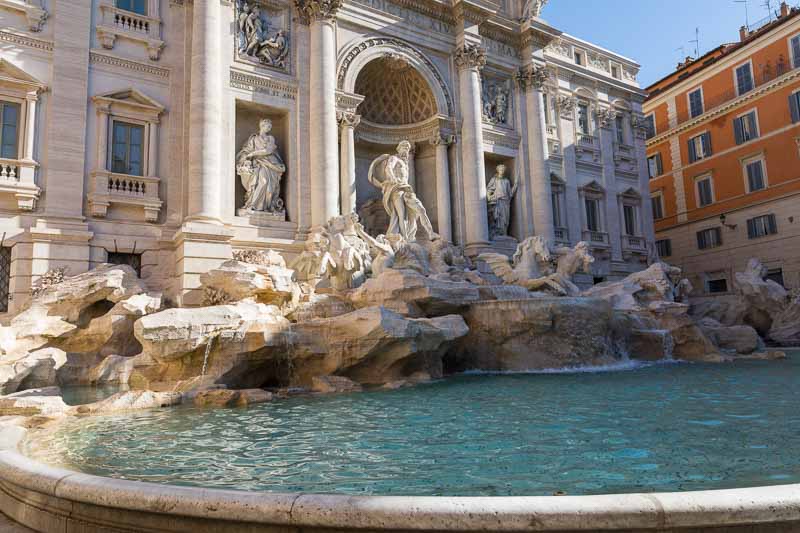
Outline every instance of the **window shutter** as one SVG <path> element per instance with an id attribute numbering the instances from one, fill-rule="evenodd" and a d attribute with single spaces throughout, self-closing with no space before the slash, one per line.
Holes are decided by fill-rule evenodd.
<path id="1" fill-rule="evenodd" d="M 718 227 L 714 228 L 713 229 L 715 236 L 715 245 L 720 246 L 722 243 L 721 229 Z"/>
<path id="2" fill-rule="evenodd" d="M 656 156 L 656 163 L 658 175 L 664 174 L 663 173 L 663 168 L 662 157 L 660 153 L 659 152 Z"/>
<path id="3" fill-rule="evenodd" d="M 800 92 L 797 92 L 789 96 L 790 104 L 791 118 L 793 123 L 800 122 Z M 798 40 L 800 41 L 800 37 Z"/>
<path id="4" fill-rule="evenodd" d="M 695 144 L 694 139 L 690 139 L 688 142 L 689 158 L 690 162 L 692 163 L 696 161 L 697 161 L 697 156 Z"/>
<path id="5" fill-rule="evenodd" d="M 737 145 L 744 143 L 744 138 L 743 123 L 742 118 L 735 118 L 734 121 L 734 125 L 735 141 Z"/>
<path id="6" fill-rule="evenodd" d="M 747 228 L 748 238 L 752 239 L 756 237 L 755 220 L 756 219 L 748 219 L 747 222 Z"/>
<path id="7" fill-rule="evenodd" d="M 768 227 L 769 229 L 769 234 L 776 234 L 777 232 L 777 226 L 776 217 L 773 213 L 767 216 Z"/>
<path id="8" fill-rule="evenodd" d="M 758 132 L 758 128 L 756 116 L 755 112 L 752 112 L 745 116 L 748 122 L 749 128 L 750 139 L 756 138 L 759 136 Z"/>
<path id="9" fill-rule="evenodd" d="M 706 157 L 712 155 L 711 136 L 709 132 L 703 134 L 701 142 L 703 143 L 704 155 Z"/>
<path id="10" fill-rule="evenodd" d="M 704 232 L 701 231 L 696 234 L 698 247 L 700 250 L 705 249 L 705 239 Z"/>
<path id="11" fill-rule="evenodd" d="M 800 36 L 792 38 L 792 45 L 794 58 L 794 62 L 793 64 L 794 68 L 800 68 Z"/>

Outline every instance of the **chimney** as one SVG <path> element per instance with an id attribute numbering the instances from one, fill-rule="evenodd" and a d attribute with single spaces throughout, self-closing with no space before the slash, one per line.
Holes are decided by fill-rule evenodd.
<path id="1" fill-rule="evenodd" d="M 745 26 L 741 26 L 739 31 L 740 39 L 742 42 L 747 38 L 749 33 L 747 27 Z"/>
<path id="2" fill-rule="evenodd" d="M 786 1 L 782 1 L 780 7 L 780 17 L 785 17 L 789 15 L 791 11 L 789 5 Z"/>

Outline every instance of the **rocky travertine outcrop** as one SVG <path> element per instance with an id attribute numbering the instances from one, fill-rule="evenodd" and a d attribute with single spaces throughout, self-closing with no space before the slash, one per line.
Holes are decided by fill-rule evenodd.
<path id="1" fill-rule="evenodd" d="M 618 361 L 620 357 L 614 350 L 611 325 L 613 308 L 605 301 L 593 298 L 544 297 L 524 300 L 482 302 L 472 305 L 464 315 L 469 332 L 445 359 L 447 371 L 481 370 L 514 371 L 610 364 Z"/>
<path id="2" fill-rule="evenodd" d="M 94 414 L 138 410 L 172 406 L 179 405 L 182 401 L 182 397 L 181 393 L 171 392 L 157 392 L 146 390 L 138 391 L 126 391 L 117 393 L 103 400 L 96 402 L 71 408 L 70 411 L 75 414 Z"/>
<path id="3" fill-rule="evenodd" d="M 271 401 L 273 397 L 272 393 L 261 389 L 246 389 L 240 390 L 218 389 L 201 391 L 195 393 L 182 395 L 185 403 L 189 399 L 195 406 L 204 407 L 242 407 Z"/>
<path id="4" fill-rule="evenodd" d="M 369 307 L 330 319 L 320 319 L 293 325 L 294 343 L 289 352 L 293 384 L 312 388 L 314 376 L 342 375 L 362 385 L 378 385 L 406 378 L 416 372 L 423 371 L 434 377 L 442 377 L 442 358 L 455 341 L 467 334 L 468 330 L 463 318 L 457 315 L 449 315 L 432 318 L 408 318 L 383 307 Z"/>
<path id="5" fill-rule="evenodd" d="M 103 264 L 91 271 L 39 288 L 27 307 L 11 321 L 9 326 L 0 328 L 0 390 L 7 393 L 26 388 L 88 381 L 87 373 L 110 355 L 131 356 L 139 352 L 141 348 L 133 335 L 133 323 L 141 317 L 161 308 L 161 296 L 145 294 L 146 287 L 130 266 Z"/>
<path id="6" fill-rule="evenodd" d="M 359 392 L 364 389 L 357 383 L 343 376 L 320 376 L 318 377 L 313 377 L 311 390 L 314 392 L 323 393 L 340 393 Z"/>
<path id="7" fill-rule="evenodd" d="M 651 302 L 666 301 L 672 303 L 675 299 L 674 287 L 680 275 L 680 270 L 661 261 L 653 264 L 645 270 L 632 274 L 619 281 L 600 283 L 584 291 L 583 296 L 601 298 L 609 302 L 616 310 L 645 310 Z"/>
<path id="8" fill-rule="evenodd" d="M 441 281 L 410 270 L 402 270 L 388 269 L 376 278 L 369 279 L 360 287 L 348 295 L 351 301 L 358 307 L 381 306 L 401 314 L 414 317 L 445 315 L 462 311 L 470 304 L 480 299 L 478 287 L 470 282 Z"/>
<path id="9" fill-rule="evenodd" d="M 200 276 L 200 281 L 203 287 L 207 304 L 225 304 L 251 298 L 260 303 L 271 304 L 280 306 L 299 296 L 299 288 L 293 279 L 294 271 L 276 261 L 269 264 L 261 264 L 247 263 L 235 260 L 230 260 L 223 263 L 218 267 Z"/>
<path id="10" fill-rule="evenodd" d="M 763 343 L 756 330 L 750 326 L 745 325 L 725 326 L 711 318 L 707 317 L 698 321 L 698 326 L 712 342 L 722 350 L 742 354 L 750 354 L 757 351 L 763 347 Z"/>
<path id="11" fill-rule="evenodd" d="M 44 388 L 32 389 L 18 392 L 0 397 L 0 416 L 35 416 L 40 415 L 49 416 L 60 415 L 68 411 L 69 406 L 63 402 L 59 387 L 46 387 Z"/>

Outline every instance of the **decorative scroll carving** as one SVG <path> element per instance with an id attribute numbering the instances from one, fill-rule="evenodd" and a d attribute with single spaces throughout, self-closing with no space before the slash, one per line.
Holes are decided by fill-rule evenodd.
<path id="1" fill-rule="evenodd" d="M 614 122 L 614 121 L 617 116 L 617 111 L 613 109 L 609 108 L 599 108 L 596 113 L 597 121 L 598 125 L 602 128 L 610 128 Z"/>
<path id="2" fill-rule="evenodd" d="M 476 44 L 466 44 L 457 49 L 454 55 L 455 64 L 459 70 L 474 68 L 481 69 L 486 63 L 486 54 L 483 48 Z"/>
<path id="3" fill-rule="evenodd" d="M 570 120 L 574 118 L 574 109 L 577 104 L 577 100 L 574 96 L 568 95 L 562 95 L 558 97 L 557 105 L 562 118 Z"/>
<path id="4" fill-rule="evenodd" d="M 336 15 L 342 4 L 342 0 L 295 0 L 295 6 L 298 12 L 298 20 L 302 23 L 307 25 L 314 21 L 331 21 L 335 19 Z"/>

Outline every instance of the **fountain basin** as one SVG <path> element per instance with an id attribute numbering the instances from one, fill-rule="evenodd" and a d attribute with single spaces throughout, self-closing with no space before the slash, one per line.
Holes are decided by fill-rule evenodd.
<path id="1" fill-rule="evenodd" d="M 700 530 L 711 527 L 745 531 L 786 531 L 800 525 L 800 485 L 784 485 L 799 479 L 792 438 L 798 427 L 792 383 L 800 367 L 791 359 L 785 362 L 655 366 L 629 372 L 604 374 L 465 376 L 413 389 L 282 401 L 246 409 L 202 411 L 182 408 L 154 413 L 173 414 L 193 437 L 201 419 L 227 453 L 217 455 L 216 462 L 242 466 L 241 459 L 249 456 L 234 446 L 243 438 L 231 430 L 245 419 L 249 426 L 271 436 L 255 456 L 260 463 L 243 469 L 268 468 L 272 475 L 253 476 L 245 483 L 220 483 L 219 471 L 203 476 L 209 470 L 202 453 L 196 453 L 196 477 L 175 475 L 171 481 L 164 468 L 171 462 L 179 471 L 186 466 L 165 439 L 152 444 L 164 454 L 125 453 L 125 468 L 108 469 L 114 461 L 91 461 L 78 465 L 82 471 L 179 483 L 185 486 L 155 484 L 104 477 L 43 465 L 9 450 L 0 454 L 0 503 L 16 520 L 51 520 L 40 530 L 63 530 L 71 519 L 122 527 L 130 524 L 166 531 L 222 531 L 248 527 L 258 530 L 348 529 L 446 531 L 489 530 L 497 531 Z M 503 409 L 522 425 L 534 423 L 533 432 L 508 425 L 506 439 L 510 448 L 539 434 L 550 437 L 564 428 L 545 427 L 536 417 L 519 421 L 525 410 L 513 405 L 523 401 L 526 389 L 541 396 L 540 409 L 550 408 L 555 418 L 565 419 L 576 411 L 566 398 L 585 398 L 585 385 L 593 387 L 595 404 L 609 403 L 612 413 L 592 425 L 582 424 L 597 414 L 569 422 L 568 440 L 560 443 L 568 452 L 560 456 L 553 451 L 516 458 L 493 448 L 460 450 L 471 442 L 491 445 L 492 427 L 481 436 L 473 432 L 488 419 L 465 417 L 463 392 L 490 418 Z M 447 433 L 456 444 L 448 455 L 458 456 L 443 468 L 432 461 L 413 471 L 397 446 L 380 446 L 364 432 L 337 437 L 320 421 L 341 418 L 341 408 L 374 420 L 374 408 L 401 430 L 425 458 Z M 279 469 L 270 453 L 287 457 L 283 437 L 272 430 L 264 416 L 268 413 L 295 432 L 296 447 L 305 451 L 305 471 L 319 471 L 325 460 L 334 466 L 320 477 L 335 480 L 335 487 L 326 491 L 319 480 L 301 479 L 289 468 Z M 348 484 L 333 475 L 347 467 L 347 461 L 335 462 L 335 449 L 341 457 L 357 457 L 359 447 L 393 458 L 386 463 L 404 466 L 395 482 L 377 462 L 364 483 Z M 124 422 L 134 434 L 144 426 L 128 415 L 119 419 L 89 417 L 92 447 L 56 440 L 80 454 L 92 449 L 107 457 L 111 448 L 99 445 Z M 447 426 L 428 443 L 390 408 L 393 401 L 404 406 L 414 424 L 432 428 L 443 423 L 433 415 L 436 411 L 452 413 L 467 438 L 457 435 Z M 291 410 L 304 411 L 318 434 L 327 434 L 328 456 L 316 456 Z M 698 469 L 706 464 L 685 452 L 695 445 L 697 457 L 717 457 L 709 446 L 734 447 L 738 442 L 744 446 L 718 458 L 729 467 L 726 479 L 712 463 L 699 479 Z M 642 472 L 633 482 L 604 475 L 602 487 L 581 486 L 580 481 L 591 481 L 589 467 L 599 470 L 618 463 L 620 472 Z M 641 399 L 642 420 L 629 422 L 625 397 Z M 429 470 L 434 478 L 446 476 L 449 469 L 454 480 L 441 479 L 441 488 L 433 490 L 417 483 Z M 658 440 L 634 441 L 637 435 L 651 435 L 653 419 L 663 421 Z M 629 435 L 618 436 L 611 422 L 616 418 L 633 426 Z M 562 474 L 578 467 L 567 459 L 587 463 L 570 485 Z M 690 489 L 760 484 L 773 486 L 700 491 Z M 570 494 L 591 493 L 585 496 L 531 496 L 550 493 L 558 486 Z M 363 429 L 364 420 L 354 415 L 341 426 Z M 662 465 L 669 449 L 683 470 Z M 629 468 L 648 464 L 661 468 L 662 474 Z M 115 445 L 123 451 L 131 437 L 121 434 Z M 265 492 L 219 490 L 217 486 L 258 489 Z M 164 432 L 163 421 L 152 419 L 153 433 Z M 556 478 L 555 485 L 518 484 Z M 172 425 L 178 449 L 187 443 Z M 495 479 L 469 483 L 469 478 L 480 474 Z M 361 496 L 366 485 L 375 487 L 371 496 Z M 502 478 L 502 465 L 517 466 Z M 423 416 L 427 405 L 433 405 L 427 423 Z M 480 460 L 470 469 L 470 451 Z M 674 486 L 687 492 L 660 492 Z M 347 440 L 363 444 L 344 449 Z M 654 414 L 656 402 L 663 402 L 664 408 Z M 677 486 L 667 479 L 677 471 Z M 590 494 L 604 490 L 621 494 Z M 691 442 L 680 442 L 682 431 Z M 416 396 L 419 408 L 408 401 Z M 581 445 L 594 455 L 583 455 Z M 227 428 L 214 423 L 225 419 Z M 607 435 L 596 438 L 598 428 Z M 731 408 L 735 399 L 742 409 Z"/>

